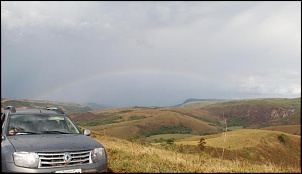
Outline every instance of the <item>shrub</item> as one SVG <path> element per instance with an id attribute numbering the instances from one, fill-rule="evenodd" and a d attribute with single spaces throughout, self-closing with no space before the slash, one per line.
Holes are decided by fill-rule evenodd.
<path id="1" fill-rule="evenodd" d="M 285 136 L 286 135 L 282 134 L 277 137 L 280 142 L 285 144 L 286 140 L 285 141 Z"/>
<path id="2" fill-rule="evenodd" d="M 174 138 L 168 138 L 170 139 L 166 139 L 166 143 L 169 144 L 173 144 L 174 142 Z"/>
<path id="3" fill-rule="evenodd" d="M 130 120 L 137 120 L 146 118 L 146 116 L 142 115 L 144 116 L 130 116 Z"/>

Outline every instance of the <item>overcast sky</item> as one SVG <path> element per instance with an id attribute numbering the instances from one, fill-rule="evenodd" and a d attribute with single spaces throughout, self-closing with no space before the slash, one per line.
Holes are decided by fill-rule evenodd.
<path id="1" fill-rule="evenodd" d="M 10 98 L 59 101 L 63 102 L 84 103 L 91 102 L 113 106 L 167 106 L 181 103 L 189 98 L 210 99 L 234 99 L 257 98 L 292 98 L 301 97 L 301 1 L 160 1 L 107 1 L 33 1 L 1 1 L 1 98 Z"/>

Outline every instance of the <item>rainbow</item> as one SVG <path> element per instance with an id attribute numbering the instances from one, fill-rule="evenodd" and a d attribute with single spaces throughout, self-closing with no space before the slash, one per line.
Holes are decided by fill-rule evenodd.
<path id="1" fill-rule="evenodd" d="M 93 80 L 102 78 L 115 77 L 126 75 L 143 75 L 141 74 L 159 75 L 163 76 L 164 75 L 169 75 L 178 76 L 182 77 L 193 78 L 197 80 L 209 80 L 210 76 L 205 73 L 201 74 L 198 74 L 187 71 L 178 71 L 158 69 L 155 68 L 151 69 L 142 69 L 136 68 L 138 69 L 121 69 L 105 72 L 98 72 L 92 75 L 86 76 L 81 77 L 71 81 L 64 83 L 38 95 L 34 97 L 34 100 L 43 100 L 47 98 L 53 94 L 61 91 L 87 82 Z"/>

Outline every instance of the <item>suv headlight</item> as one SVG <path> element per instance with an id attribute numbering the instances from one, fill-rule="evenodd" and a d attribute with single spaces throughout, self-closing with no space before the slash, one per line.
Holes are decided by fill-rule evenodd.
<path id="1" fill-rule="evenodd" d="M 38 167 L 39 161 L 39 157 L 36 153 L 32 152 L 15 152 L 13 153 L 14 161 L 15 165 L 23 167 L 36 168 Z"/>
<path id="2" fill-rule="evenodd" d="M 95 162 L 93 163 L 98 162 L 106 158 L 105 155 L 105 149 L 103 148 L 94 148 L 96 149 L 92 150 L 92 156 L 91 154 L 92 161 Z"/>

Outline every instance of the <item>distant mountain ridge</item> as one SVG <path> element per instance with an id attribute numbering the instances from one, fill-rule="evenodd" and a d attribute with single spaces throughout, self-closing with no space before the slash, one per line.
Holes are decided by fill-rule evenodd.
<path id="1" fill-rule="evenodd" d="M 92 109 L 95 110 L 99 110 L 103 109 L 112 108 L 112 107 L 106 105 L 102 105 L 95 103 L 83 103 L 83 105 L 87 106 Z"/>
<path id="2" fill-rule="evenodd" d="M 205 101 L 221 101 L 224 99 L 200 99 L 194 98 L 190 98 L 186 100 L 183 102 L 184 103 L 174 105 L 170 107 L 179 107 L 185 104 L 190 102 Z"/>
<path id="3" fill-rule="evenodd" d="M 214 100 L 212 99 L 200 99 L 194 98 L 190 98 L 186 100 L 182 103 L 184 104 L 185 103 L 197 101 L 203 101 Z"/>

